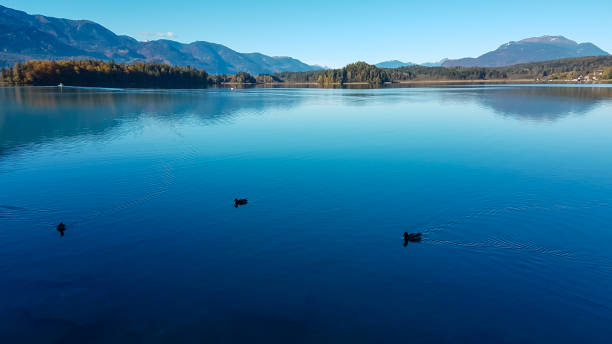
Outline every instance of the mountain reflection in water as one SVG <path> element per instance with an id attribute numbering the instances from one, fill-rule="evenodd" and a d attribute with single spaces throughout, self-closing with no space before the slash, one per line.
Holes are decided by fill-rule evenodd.
<path id="1" fill-rule="evenodd" d="M 196 117 L 201 125 L 213 125 L 230 121 L 237 116 L 262 112 L 269 108 L 293 108 L 309 100 L 308 95 L 317 95 L 327 91 L 338 97 L 347 97 L 352 105 L 366 104 L 378 97 L 390 95 L 387 100 L 391 102 L 400 102 L 410 99 L 412 92 L 418 92 L 422 89 L 343 90 L 283 89 L 249 89 L 233 92 L 223 89 L 170 91 L 93 89 L 79 88 L 65 88 L 60 92 L 55 88 L 6 88 L 0 88 L 0 99 L 3 105 L 0 109 L 0 156 L 11 149 L 65 137 L 101 134 L 120 125 L 124 121 L 134 120 L 142 116 L 149 116 L 162 121 L 173 122 L 185 117 Z M 584 114 L 597 106 L 600 102 L 612 99 L 612 87 L 548 87 L 526 86 L 520 87 L 498 86 L 483 87 L 451 87 L 439 89 L 423 89 L 428 92 L 434 90 L 439 93 L 440 101 L 476 102 L 504 116 L 521 120 L 552 121 L 573 114 Z"/>

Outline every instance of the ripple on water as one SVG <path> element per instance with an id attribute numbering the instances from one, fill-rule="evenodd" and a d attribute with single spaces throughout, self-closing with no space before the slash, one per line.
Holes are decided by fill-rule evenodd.
<path id="1" fill-rule="evenodd" d="M 456 246 L 480 248 L 491 248 L 530 252 L 570 259 L 577 259 L 586 256 L 577 250 L 568 248 L 551 248 L 536 244 L 534 240 L 527 238 L 520 240 L 507 236 L 512 233 L 504 231 L 496 236 L 489 235 L 486 240 L 478 241 L 468 241 L 450 240 L 443 238 L 453 233 L 460 235 L 469 227 L 475 225 L 484 226 L 492 234 L 496 233 L 495 228 L 500 227 L 506 228 L 511 222 L 521 237 L 528 237 L 534 229 L 544 225 L 548 226 L 570 228 L 580 228 L 581 221 L 588 216 L 593 221 L 593 216 L 588 212 L 593 209 L 604 209 L 609 207 L 609 203 L 604 201 L 593 201 L 588 203 L 570 205 L 566 204 L 557 204 L 549 206 L 539 205 L 514 205 L 497 208 L 482 209 L 439 224 L 426 226 L 421 231 L 428 235 L 430 241 L 435 243 Z"/>

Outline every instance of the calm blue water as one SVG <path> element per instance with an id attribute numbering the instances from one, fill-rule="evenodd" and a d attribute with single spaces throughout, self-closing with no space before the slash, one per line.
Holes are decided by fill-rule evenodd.
<path id="1" fill-rule="evenodd" d="M 473 87 L 358 90 L 278 89 L 171 91 L 137 91 L 41 88 L 0 88 L 0 343 L 23 343 L 246 343 L 611 343 L 612 332 L 612 88 L 590 87 L 479 86 Z M 423 232 L 423 242 L 403 245 L 402 232 Z M 249 199 L 248 205 L 234 208 L 235 197 Z M 55 229 L 60 220 L 68 224 L 63 236 Z"/>

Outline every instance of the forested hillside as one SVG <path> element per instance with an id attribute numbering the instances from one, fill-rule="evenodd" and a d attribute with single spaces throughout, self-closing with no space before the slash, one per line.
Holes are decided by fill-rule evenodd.
<path id="1" fill-rule="evenodd" d="M 25 12 L 11 9 L 0 5 L 0 67 L 10 67 L 16 62 L 26 62 L 32 60 L 83 60 L 92 59 L 132 64 L 137 62 L 189 66 L 199 69 L 204 69 L 213 74 L 233 74 L 239 72 L 262 73 L 270 73 L 286 71 L 304 71 L 320 69 L 316 66 L 311 66 L 291 57 L 279 56 L 269 56 L 258 53 L 241 53 L 220 44 L 200 41 L 187 44 L 165 39 L 141 42 L 131 37 L 117 34 L 97 23 L 87 20 L 73 20 L 36 15 L 31 15 Z"/>

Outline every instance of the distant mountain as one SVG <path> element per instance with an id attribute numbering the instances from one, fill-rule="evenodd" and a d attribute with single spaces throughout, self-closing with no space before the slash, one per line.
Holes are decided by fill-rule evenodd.
<path id="1" fill-rule="evenodd" d="M 449 60 L 443 63 L 443 67 L 500 67 L 523 63 L 543 61 L 567 58 L 593 56 L 609 55 L 609 54 L 591 43 L 578 43 L 561 36 L 543 36 L 539 37 L 528 38 L 517 42 L 514 41 L 504 44 L 497 49 L 475 58 L 466 58 L 454 60 Z"/>
<path id="2" fill-rule="evenodd" d="M 196 42 L 188 44 L 167 40 L 140 42 L 128 36 L 117 35 L 97 23 L 85 20 L 72 20 L 34 15 L 0 6 L 0 66 L 10 66 L 15 63 L 35 59 L 90 59 L 113 60 L 119 63 L 146 62 L 160 62 L 180 66 L 191 66 L 199 69 L 203 69 L 212 74 L 247 72 L 252 74 L 308 71 L 322 69 L 317 66 L 311 66 L 290 57 L 272 57 L 257 53 L 240 53 L 220 44 L 205 42 Z"/>
<path id="3" fill-rule="evenodd" d="M 415 65 L 415 63 L 407 62 L 403 62 L 396 60 L 389 60 L 391 61 L 387 61 L 381 62 L 375 65 L 376 67 L 383 68 L 398 68 L 402 67 Z"/>
<path id="4" fill-rule="evenodd" d="M 448 59 L 444 59 L 438 62 L 430 62 L 418 64 L 410 62 L 404 62 L 397 60 L 393 60 L 381 62 L 376 64 L 375 66 L 381 68 L 389 68 L 387 69 L 399 68 L 409 66 L 413 66 L 418 65 L 428 67 L 439 67 L 443 65 Z"/>
<path id="5" fill-rule="evenodd" d="M 439 67 L 443 65 L 444 63 L 448 61 L 448 59 L 446 58 L 436 62 L 428 62 L 419 64 L 422 66 L 429 67 Z"/>

